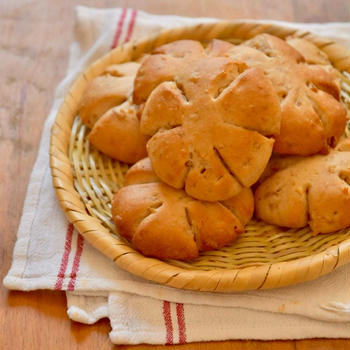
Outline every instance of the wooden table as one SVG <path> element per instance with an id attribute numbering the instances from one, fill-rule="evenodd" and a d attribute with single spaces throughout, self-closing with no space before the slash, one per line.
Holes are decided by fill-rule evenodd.
<path id="1" fill-rule="evenodd" d="M 229 19 L 247 18 L 268 19 L 308 22 L 349 21 L 349 0 L 107 0 L 103 1 L 95 0 L 86 1 L 72 0 L 13 0 L 0 2 L 0 185 L 0 194 L 2 199 L 0 209 L 0 279 L 4 277 L 10 266 L 12 252 L 30 173 L 37 154 L 42 126 L 50 108 L 55 86 L 65 76 L 69 44 L 72 39 L 74 20 L 74 7 L 78 4 L 97 7 L 133 7 L 157 14 L 174 14 L 192 16 L 208 16 Z M 108 338 L 110 327 L 107 320 L 103 320 L 91 326 L 71 322 L 66 315 L 66 300 L 63 292 L 38 291 L 29 293 L 21 292 L 8 292 L 1 285 L 0 314 L 0 348 L 9 350 L 48 349 L 52 350 L 95 349 L 103 350 L 115 348 L 126 349 L 161 349 L 166 347 L 158 346 L 123 346 L 113 347 Z M 200 343 L 168 347 L 172 349 L 284 349 L 350 349 L 350 340 L 344 340 L 310 339 L 312 340 L 263 342 L 257 341 L 236 341 Z"/>

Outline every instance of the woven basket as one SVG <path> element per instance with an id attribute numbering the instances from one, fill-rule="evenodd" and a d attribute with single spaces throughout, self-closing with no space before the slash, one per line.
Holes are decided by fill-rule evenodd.
<path id="1" fill-rule="evenodd" d="M 309 39 L 328 55 L 332 63 L 339 71 L 350 72 L 350 56 L 346 49 L 326 39 L 318 37 L 309 33 L 273 25 L 242 22 L 222 22 L 172 29 L 143 40 L 123 45 L 118 47 L 91 65 L 73 84 L 58 113 L 52 129 L 50 155 L 53 182 L 60 204 L 68 219 L 88 241 L 122 268 L 143 278 L 176 288 L 215 292 L 275 288 L 313 279 L 330 272 L 349 261 L 350 255 L 350 230 L 346 229 L 333 234 L 313 236 L 308 228 L 287 230 L 252 220 L 245 232 L 236 243 L 220 250 L 203 253 L 195 261 L 183 262 L 172 260 L 162 261 L 144 256 L 132 248 L 129 243 L 119 236 L 111 219 L 111 200 L 115 191 L 122 186 L 124 176 L 128 166 L 104 156 L 90 145 L 86 137 L 88 132 L 77 116 L 77 105 L 89 81 L 102 73 L 108 65 L 134 60 L 158 46 L 179 39 L 194 39 L 202 41 L 218 38 L 237 43 L 264 32 L 284 38 L 290 35 Z M 343 98 L 349 107 L 350 86 L 344 82 Z"/>

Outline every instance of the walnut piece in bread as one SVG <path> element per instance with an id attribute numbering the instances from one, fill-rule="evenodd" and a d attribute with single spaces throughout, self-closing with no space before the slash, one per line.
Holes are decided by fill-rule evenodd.
<path id="1" fill-rule="evenodd" d="M 112 216 L 120 234 L 132 242 L 135 247 L 145 255 L 163 259 L 168 258 L 185 260 L 194 258 L 198 256 L 199 251 L 218 249 L 234 241 L 244 229 L 244 225 L 250 220 L 254 209 L 254 200 L 250 188 L 245 188 L 236 196 L 224 202 L 209 203 L 193 199 L 182 190 L 175 189 L 159 181 L 152 169 L 150 160 L 147 158 L 140 161 L 130 168 L 125 177 L 125 186 L 115 194 L 112 205 Z"/>
<path id="2" fill-rule="evenodd" d="M 345 151 L 335 150 L 326 155 L 318 155 L 304 158 L 300 157 L 283 158 L 274 160 L 274 168 L 276 172 L 271 171 L 270 176 L 260 184 L 255 193 L 256 216 L 268 223 L 288 227 L 296 228 L 303 227 L 309 224 L 311 229 L 314 233 L 328 233 L 350 226 L 350 153 L 345 147 Z"/>
<path id="3" fill-rule="evenodd" d="M 261 34 L 242 44 L 234 47 L 226 54 L 230 57 L 243 61 L 249 66 L 262 68 L 276 88 L 281 99 L 281 125 L 280 134 L 275 136 L 274 151 L 279 154 L 308 156 L 317 153 L 327 153 L 330 148 L 335 147 L 345 128 L 346 122 L 346 109 L 340 101 L 340 82 L 339 75 L 331 65 L 326 55 L 310 42 L 304 39 L 291 38 L 285 41 L 269 34 Z"/>
<path id="4" fill-rule="evenodd" d="M 147 149 L 154 171 L 163 182 L 177 189 L 185 188 L 186 193 L 197 199 L 209 201 L 225 200 L 239 193 L 243 187 L 249 187 L 258 180 L 270 157 L 274 140 L 266 136 L 279 134 L 280 116 L 279 100 L 274 88 L 260 68 L 250 68 L 229 58 L 210 56 L 210 50 L 206 52 L 199 42 L 187 40 L 181 40 L 158 48 L 142 62 L 135 79 L 133 98 L 135 103 L 146 103 L 141 116 L 141 133 L 151 137 L 147 144 Z"/>

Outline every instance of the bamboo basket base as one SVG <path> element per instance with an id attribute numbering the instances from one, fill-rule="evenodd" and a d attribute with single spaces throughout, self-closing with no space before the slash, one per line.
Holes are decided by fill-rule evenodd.
<path id="1" fill-rule="evenodd" d="M 301 229 L 286 229 L 266 224 L 260 221 L 252 220 L 246 227 L 246 232 L 233 244 L 216 251 L 202 252 L 197 259 L 190 261 L 167 260 L 163 261 L 143 256 L 119 235 L 111 218 L 111 202 L 113 195 L 123 184 L 128 165 L 114 160 L 102 154 L 89 143 L 87 136 L 89 131 L 77 115 L 78 102 L 89 81 L 100 74 L 108 65 L 137 59 L 143 52 L 147 52 L 162 44 L 183 38 L 190 38 L 204 41 L 213 38 L 224 38 L 236 43 L 249 38 L 261 32 L 268 32 L 283 38 L 290 35 L 308 38 L 325 51 L 338 70 L 350 70 L 350 57 L 345 49 L 334 43 L 307 33 L 271 25 L 239 22 L 235 23 L 217 23 L 177 29 L 165 32 L 139 42 L 119 47 L 96 62 L 74 83 L 59 112 L 52 130 L 50 157 L 53 181 L 59 201 L 68 218 L 80 233 L 94 246 L 127 271 L 159 283 L 178 288 L 203 291 L 224 292 L 254 289 L 275 288 L 313 279 L 330 272 L 349 261 L 350 255 L 350 229 L 344 229 L 332 234 L 313 235 L 308 227 Z M 343 101 L 348 105 L 350 88 L 344 77 Z"/>

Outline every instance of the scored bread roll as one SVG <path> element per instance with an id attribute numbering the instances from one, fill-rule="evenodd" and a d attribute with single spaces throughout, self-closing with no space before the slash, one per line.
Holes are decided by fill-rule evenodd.
<path id="1" fill-rule="evenodd" d="M 346 108 L 340 101 L 340 83 L 339 74 L 331 65 L 326 55 L 310 42 L 304 39 L 291 38 L 286 41 L 268 34 L 261 34 L 237 46 L 235 46 L 225 54 L 228 56 L 244 62 L 249 66 L 262 68 L 277 90 L 281 104 L 281 124 L 280 133 L 275 136 L 274 152 L 287 155 L 301 155 L 306 156 L 318 153 L 327 153 L 330 149 L 335 147 L 345 129 L 346 121 Z"/>
<path id="2" fill-rule="evenodd" d="M 348 144 L 345 139 L 341 144 L 345 147 L 333 151 L 326 155 L 318 155 L 310 157 L 293 157 L 289 159 L 275 159 L 273 168 L 267 178 L 258 187 L 255 193 L 256 216 L 268 223 L 293 228 L 298 228 L 310 225 L 311 230 L 315 233 L 328 233 L 350 226 L 350 153 L 348 149 Z"/>
<path id="3" fill-rule="evenodd" d="M 147 158 L 140 161 L 130 168 L 125 177 L 125 186 L 115 194 L 112 204 L 112 217 L 120 234 L 130 240 L 136 248 L 145 255 L 159 258 L 188 259 L 192 259 L 198 256 L 199 251 L 218 249 L 234 241 L 244 230 L 244 226 L 251 218 L 254 208 L 254 201 L 251 189 L 245 188 L 235 197 L 224 202 L 210 203 L 196 200 L 188 196 L 184 191 L 175 189 L 159 181 L 152 169 L 150 160 Z"/>
<path id="4" fill-rule="evenodd" d="M 88 126 L 91 130 L 88 136 L 90 143 L 103 153 L 117 160 L 128 163 L 134 163 L 143 158 L 147 155 L 146 148 L 146 143 L 148 138 L 140 133 L 138 113 L 139 107 L 132 104 L 129 98 L 132 92 L 134 78 L 137 70 L 141 64 L 134 62 L 126 62 L 128 63 L 116 64 L 107 67 L 101 76 L 99 76 L 92 80 L 84 94 L 80 103 L 79 115 L 83 123 Z"/>
<path id="5" fill-rule="evenodd" d="M 147 149 L 154 171 L 161 180 L 172 187 L 185 190 L 187 194 L 197 199 L 209 201 L 225 200 L 239 193 L 243 187 L 248 187 L 257 181 L 266 166 L 271 155 L 274 140 L 268 136 L 279 133 L 280 121 L 280 113 L 279 100 L 274 88 L 260 68 L 249 68 L 244 64 L 226 57 L 218 57 L 211 54 L 218 45 L 214 44 L 206 51 L 198 41 L 182 40 L 159 47 L 143 61 L 136 75 L 132 100 L 136 103 L 145 103 L 141 118 L 141 132 L 151 138 L 147 144 Z M 222 53 L 221 48 L 216 49 Z"/>
<path id="6" fill-rule="evenodd" d="M 78 108 L 79 110 L 79 115 L 84 124 L 91 129 L 100 117 L 111 108 L 121 104 L 122 103 L 127 100 L 132 91 L 135 76 L 140 64 L 135 62 L 126 62 L 128 63 L 116 64 L 107 67 L 101 75 L 93 79 L 89 84 L 82 97 Z"/>

